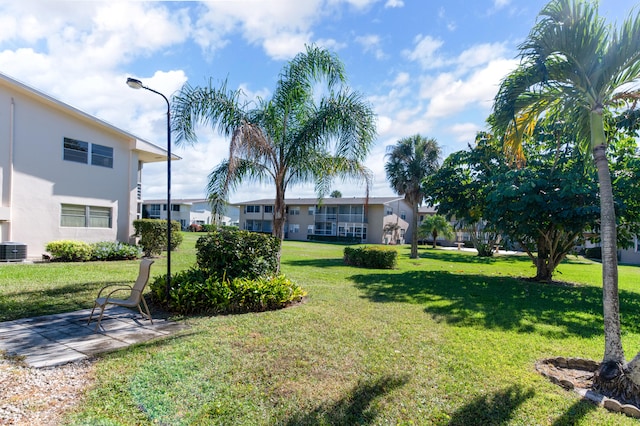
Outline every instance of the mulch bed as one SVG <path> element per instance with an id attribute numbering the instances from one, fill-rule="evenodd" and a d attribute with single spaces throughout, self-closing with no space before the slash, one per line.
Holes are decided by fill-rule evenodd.
<path id="1" fill-rule="evenodd" d="M 548 358 L 537 362 L 535 366 L 537 371 L 554 383 L 568 390 L 572 390 L 578 393 L 584 398 L 613 412 L 619 412 L 635 418 L 640 418 L 640 408 L 632 404 L 623 404 L 616 400 L 599 394 L 592 390 L 594 374 L 599 366 L 598 362 L 591 360 L 579 358 L 573 358 L 558 357 L 554 358 Z"/>

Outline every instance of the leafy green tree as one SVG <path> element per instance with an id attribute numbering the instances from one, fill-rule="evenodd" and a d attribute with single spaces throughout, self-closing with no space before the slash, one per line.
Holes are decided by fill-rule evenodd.
<path id="1" fill-rule="evenodd" d="M 475 147 L 453 153 L 447 157 L 439 170 L 424 180 L 422 186 L 423 193 L 428 194 L 426 199 L 429 204 L 433 206 L 437 205 L 438 213 L 445 216 L 449 220 L 455 219 L 457 223 L 456 227 L 468 233 L 480 257 L 492 256 L 494 247 L 501 236 L 497 229 L 484 219 L 488 214 L 486 201 L 488 193 L 491 189 L 494 176 L 507 171 L 508 167 L 495 143 L 491 143 L 491 135 L 484 132 L 477 133 Z"/>
<path id="2" fill-rule="evenodd" d="M 562 116 L 569 117 L 577 133 L 577 143 L 592 153 L 597 171 L 600 190 L 603 285 L 603 302 L 605 345 L 603 361 L 596 377 L 597 388 L 606 393 L 615 392 L 620 381 L 630 379 L 632 384 L 640 387 L 640 354 L 630 363 L 626 364 L 621 338 L 618 289 L 616 221 L 611 176 L 606 154 L 605 117 L 610 111 L 639 98 L 638 84 L 640 75 L 640 12 L 629 16 L 617 30 L 599 16 L 597 3 L 578 0 L 552 0 L 540 12 L 538 21 L 520 48 L 521 62 L 517 69 L 504 79 L 495 98 L 493 117 L 494 132 L 505 136 L 508 151 L 522 159 L 522 137 L 531 130 L 538 118 L 553 110 L 560 111 Z"/>
<path id="3" fill-rule="evenodd" d="M 311 182 L 315 183 L 319 197 L 328 192 L 333 179 L 338 176 L 364 179 L 369 187 L 370 173 L 363 163 L 376 136 L 375 115 L 371 107 L 358 92 L 351 91 L 347 86 L 344 65 L 335 54 L 315 46 L 307 46 L 306 50 L 293 58 L 282 70 L 271 98 L 244 102 L 242 90 L 228 90 L 226 81 L 219 86 L 193 87 L 186 83 L 173 99 L 173 127 L 179 142 L 196 142 L 197 124 L 207 125 L 230 139 L 229 158 L 220 163 L 210 174 L 207 191 L 213 206 L 220 205 L 237 186 L 246 181 L 271 181 L 275 187 L 275 198 L 273 216 L 273 235 L 282 240 L 284 236 L 286 190 L 292 185 Z"/>
<path id="4" fill-rule="evenodd" d="M 342 198 L 342 194 L 339 190 L 335 190 L 331 192 L 330 197 L 333 198 Z"/>
<path id="5" fill-rule="evenodd" d="M 421 182 L 438 169 L 441 153 L 441 149 L 436 140 L 432 138 L 426 138 L 417 134 L 400 140 L 395 145 L 387 147 L 387 162 L 385 166 L 386 174 L 392 188 L 398 195 L 403 195 L 405 199 L 412 207 L 413 211 L 411 227 L 412 233 L 410 258 L 418 258 L 418 234 L 417 230 L 418 218 L 418 209 L 424 200 L 426 196 L 422 189 Z"/>
<path id="6" fill-rule="evenodd" d="M 420 225 L 418 229 L 418 233 L 420 237 L 431 236 L 433 241 L 432 247 L 436 249 L 436 240 L 439 235 L 441 235 L 448 239 L 453 239 L 455 236 L 454 229 L 444 216 L 436 214 L 427 216 Z"/>
<path id="7" fill-rule="evenodd" d="M 585 170 L 582 159 L 568 133 L 561 131 L 549 131 L 549 127 L 542 127 L 536 131 L 532 139 L 525 148 L 528 161 L 526 167 L 513 168 L 495 176 L 492 188 L 487 195 L 486 206 L 486 219 L 500 229 L 511 241 L 518 242 L 532 260 L 536 268 L 535 281 L 551 281 L 556 268 L 583 238 L 583 233 L 597 221 L 599 213 L 596 175 L 590 170 Z"/>

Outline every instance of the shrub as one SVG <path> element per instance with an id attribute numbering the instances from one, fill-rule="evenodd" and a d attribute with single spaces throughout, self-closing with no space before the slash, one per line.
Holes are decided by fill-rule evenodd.
<path id="1" fill-rule="evenodd" d="M 133 222 L 135 230 L 134 236 L 140 238 L 139 244 L 141 245 L 146 257 L 150 257 L 154 255 L 158 255 L 167 248 L 167 221 L 159 219 L 140 219 Z M 171 250 L 174 251 L 182 243 L 183 237 L 180 231 L 180 224 L 176 221 L 172 221 L 171 228 Z"/>
<path id="2" fill-rule="evenodd" d="M 345 264 L 355 266 L 378 269 L 392 269 L 396 267 L 397 263 L 397 251 L 392 248 L 384 246 L 367 246 L 363 247 L 345 247 L 343 260 Z"/>
<path id="3" fill-rule="evenodd" d="M 593 247 L 589 248 L 584 249 L 584 255 L 586 258 L 593 259 L 602 259 L 601 247 Z"/>
<path id="4" fill-rule="evenodd" d="M 166 276 L 158 276 L 151 282 L 150 287 L 154 299 L 160 301 L 167 306 L 169 310 L 182 314 L 221 314 L 255 312 L 278 309 L 300 300 L 306 295 L 305 291 L 293 282 L 282 275 L 271 277 L 260 277 L 253 279 L 239 277 L 232 279 L 220 278 L 216 276 L 207 276 L 206 272 L 197 268 L 192 268 L 180 272 L 172 276 L 170 299 L 168 304 L 165 299 L 165 292 Z"/>
<path id="5" fill-rule="evenodd" d="M 83 262 L 91 259 L 92 251 L 90 244 L 81 241 L 63 240 L 48 242 L 45 248 L 47 252 L 51 253 L 52 259 L 53 261 L 68 262 Z"/>
<path id="6" fill-rule="evenodd" d="M 205 236 L 200 237 L 196 242 L 197 256 L 197 264 L 199 268 L 207 272 L 209 276 L 225 277 L 231 279 L 242 277 L 253 279 L 262 276 L 274 275 L 277 271 L 280 246 L 280 240 L 270 235 L 240 230 L 232 227 L 220 227 Z"/>
<path id="7" fill-rule="evenodd" d="M 98 242 L 91 244 L 92 253 L 91 251 L 91 260 L 102 260 L 106 261 L 119 260 L 130 260 L 139 258 L 142 253 L 141 247 L 119 242 Z"/>

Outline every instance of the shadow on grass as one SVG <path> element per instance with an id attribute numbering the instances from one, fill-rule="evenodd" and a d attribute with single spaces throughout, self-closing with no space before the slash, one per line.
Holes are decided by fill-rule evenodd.
<path id="1" fill-rule="evenodd" d="M 314 267 L 321 268 L 336 267 L 340 267 L 345 266 L 344 262 L 342 258 L 326 258 L 324 259 L 314 259 L 298 260 L 294 260 L 282 261 L 282 265 L 283 264 L 289 265 L 297 267 Z"/>
<path id="2" fill-rule="evenodd" d="M 454 413 L 449 421 L 448 425 L 452 426 L 483 425 L 494 425 L 507 424 L 516 409 L 528 399 L 532 398 L 535 394 L 534 389 L 524 390 L 520 386 L 515 385 L 490 395 L 481 396 L 468 403 Z"/>
<path id="3" fill-rule="evenodd" d="M 363 296 L 377 303 L 400 302 L 425 305 L 425 309 L 434 319 L 458 326 L 483 327 L 490 329 L 516 330 L 520 332 L 536 332 L 549 337 L 559 338 L 575 335 L 586 337 L 602 334 L 602 289 L 590 286 L 566 286 L 531 282 L 508 277 L 456 274 L 445 271 L 408 271 L 400 273 L 371 273 L 354 275 L 348 278 L 364 292 Z M 640 332 L 640 295 L 622 290 L 620 296 L 621 315 L 624 329 L 636 333 Z"/>
<path id="4" fill-rule="evenodd" d="M 0 321 L 7 321 L 30 317 L 60 313 L 73 311 L 92 307 L 92 303 L 99 289 L 104 285 L 121 284 L 123 281 L 106 282 L 101 280 L 100 282 L 78 283 L 69 284 L 53 288 L 14 292 L 8 295 L 0 294 Z"/>
<path id="5" fill-rule="evenodd" d="M 574 403 L 564 414 L 553 422 L 552 426 L 569 426 L 578 424 L 580 420 L 584 417 L 590 412 L 597 410 L 597 406 L 593 403 L 583 400 L 579 400 Z"/>
<path id="6" fill-rule="evenodd" d="M 378 411 L 371 407 L 371 402 L 375 399 L 390 392 L 394 389 L 403 386 L 409 381 L 408 377 L 398 377 L 388 376 L 379 379 L 362 383 L 357 386 L 347 395 L 340 400 L 332 404 L 319 406 L 310 413 L 301 413 L 294 416 L 283 424 L 290 426 L 326 424 L 327 425 L 364 425 L 373 423 L 378 415 Z"/>

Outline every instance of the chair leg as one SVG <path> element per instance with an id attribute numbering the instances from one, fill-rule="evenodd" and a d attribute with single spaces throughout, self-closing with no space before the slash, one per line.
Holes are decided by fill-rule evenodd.
<path id="1" fill-rule="evenodd" d="M 94 313 L 95 309 L 97 305 L 95 302 L 94 303 L 90 316 L 88 320 L 87 325 L 90 324 L 92 317 Z"/>
<path id="2" fill-rule="evenodd" d="M 106 306 L 106 302 L 104 305 L 101 305 L 101 309 L 99 318 L 98 319 L 96 324 L 95 331 L 98 331 L 102 317 L 103 317 L 104 310 Z"/>
<path id="3" fill-rule="evenodd" d="M 150 321 L 153 326 L 153 321 L 148 306 L 143 296 L 141 299 L 142 304 L 143 304 L 146 311 L 146 315 L 147 317 Z M 142 310 L 139 303 L 138 305 L 138 309 L 139 307 L 140 312 L 143 316 L 145 315 L 142 311 Z"/>

